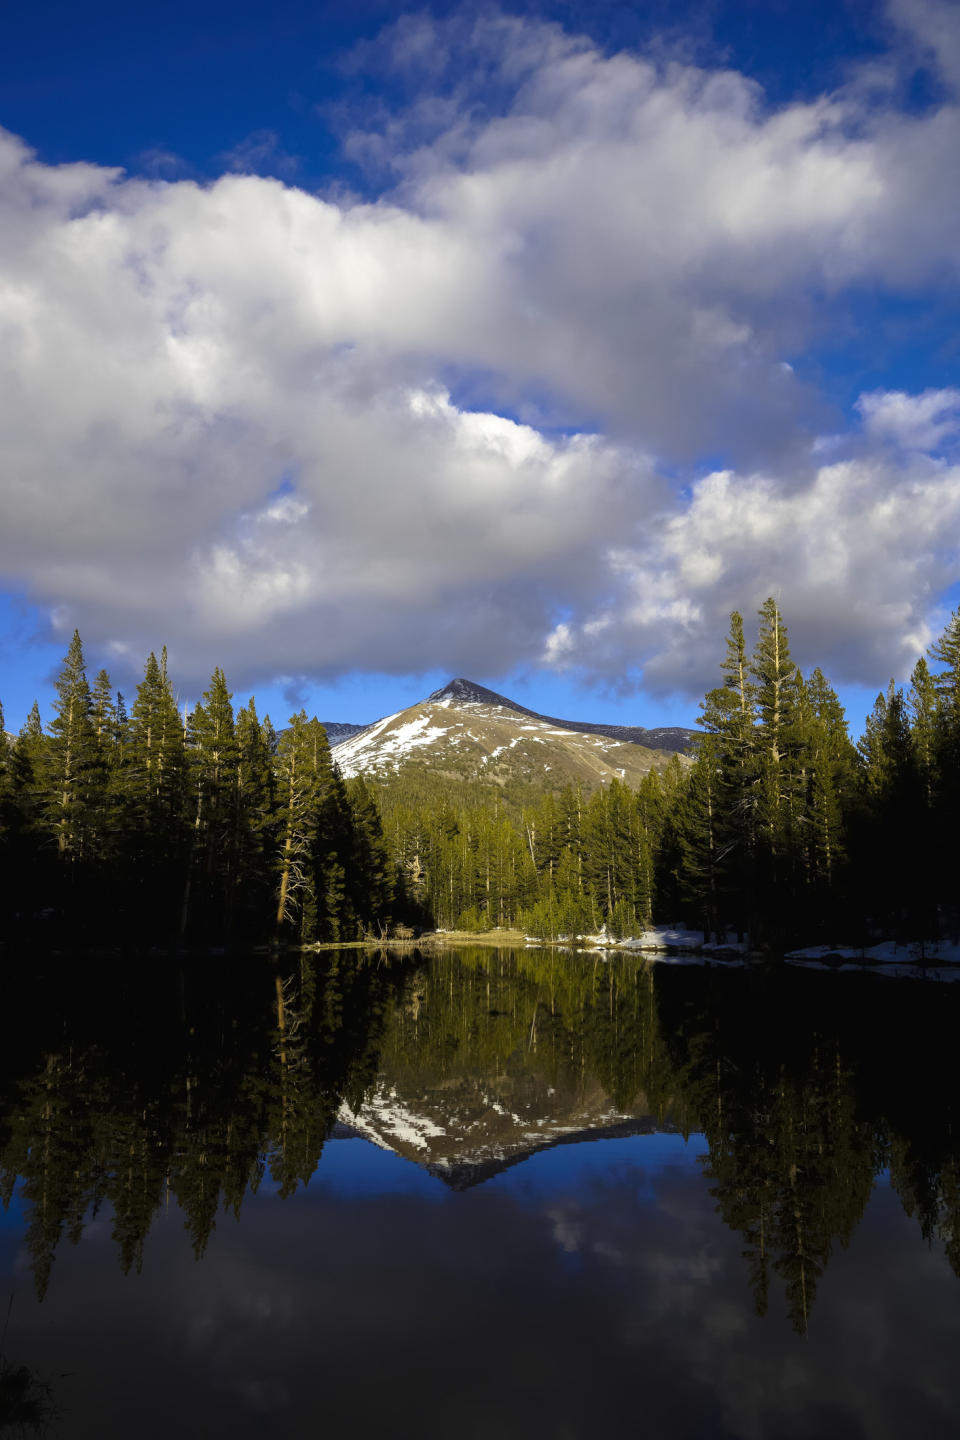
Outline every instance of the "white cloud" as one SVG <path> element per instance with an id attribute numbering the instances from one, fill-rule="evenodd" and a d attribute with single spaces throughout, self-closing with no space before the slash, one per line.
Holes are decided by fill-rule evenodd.
<path id="1" fill-rule="evenodd" d="M 929 389 L 915 396 L 901 391 L 878 391 L 860 396 L 856 407 L 863 417 L 865 431 L 872 438 L 889 441 L 907 450 L 937 452 L 946 440 L 953 438 L 960 432 L 960 389 Z"/>
<path id="2" fill-rule="evenodd" d="M 587 624 L 563 627 L 562 659 L 567 666 L 583 666 L 601 676 L 614 671 L 616 655 L 646 655 L 646 684 L 654 690 L 698 689 L 718 681 L 727 613 L 738 608 L 750 618 L 768 594 L 780 596 L 794 641 L 795 658 L 807 667 L 823 662 L 844 680 L 880 685 L 891 672 L 902 678 L 932 636 L 927 622 L 938 595 L 960 575 L 960 468 L 918 454 L 906 461 L 885 455 L 867 454 L 822 467 L 791 486 L 764 476 L 719 472 L 705 476 L 694 486 L 690 502 L 640 547 L 618 549 L 610 558 L 621 582 L 618 603 L 601 634 Z"/>
<path id="3" fill-rule="evenodd" d="M 955 0 L 888 0 L 888 10 L 893 21 L 912 37 L 923 59 L 931 64 L 955 94 L 960 88 L 960 28 Z"/>
<path id="4" fill-rule="evenodd" d="M 351 144 L 391 167 L 396 187 L 378 203 L 339 204 L 257 175 L 228 174 L 212 185 L 152 182 L 87 164 L 49 168 L 0 131 L 0 573 L 120 657 L 166 641 L 188 680 L 223 662 L 237 685 L 270 674 L 437 668 L 492 674 L 538 658 L 612 677 L 645 660 L 650 684 L 698 689 L 709 680 L 726 611 L 781 587 L 788 619 L 844 678 L 885 675 L 918 638 L 940 590 L 956 578 L 957 477 L 943 451 L 956 425 L 957 391 L 876 391 L 860 400 L 861 425 L 815 448 L 817 430 L 841 427 L 791 358 L 861 290 L 934 295 L 957 280 L 953 196 L 960 188 L 960 124 L 952 101 L 914 116 L 849 91 L 773 110 L 746 77 L 601 53 L 555 27 L 492 16 L 442 25 L 407 21 L 380 48 L 425 81 L 417 104 Z M 703 455 L 729 455 L 732 468 L 674 494 L 664 476 Z M 941 58 L 949 49 L 931 2 L 920 16 Z M 468 79 L 451 89 L 443 66 L 457 63 Z"/>

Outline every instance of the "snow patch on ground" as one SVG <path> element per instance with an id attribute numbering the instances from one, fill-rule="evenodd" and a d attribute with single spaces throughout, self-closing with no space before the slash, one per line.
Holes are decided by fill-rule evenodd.
<path id="1" fill-rule="evenodd" d="M 830 946 L 823 945 L 792 950 L 784 957 L 789 960 L 814 961 L 835 960 L 839 959 L 869 964 L 895 965 L 914 964 L 960 964 L 960 943 L 944 940 L 899 944 L 893 941 L 884 941 L 871 947 L 861 948 L 844 945 Z"/>
<path id="2" fill-rule="evenodd" d="M 598 934 L 583 937 L 586 944 L 592 948 L 613 948 L 656 952 L 683 951 L 710 954 L 718 952 L 744 954 L 749 947 L 748 942 L 737 940 L 735 935 L 730 935 L 719 941 L 704 943 L 702 930 L 692 930 L 677 926 L 659 926 L 646 930 L 639 935 L 617 939 L 602 929 Z"/>

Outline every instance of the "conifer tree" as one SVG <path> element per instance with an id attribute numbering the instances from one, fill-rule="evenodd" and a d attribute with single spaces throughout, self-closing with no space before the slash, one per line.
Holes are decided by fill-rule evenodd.
<path id="1" fill-rule="evenodd" d="M 715 739 L 716 770 L 714 826 L 717 849 L 716 895 L 740 933 L 751 926 L 754 903 L 758 790 L 759 781 L 756 721 L 757 687 L 751 679 L 746 654 L 742 615 L 733 611 L 725 658 L 721 665 L 725 683 L 707 693 L 697 722 Z"/>
<path id="2" fill-rule="evenodd" d="M 943 667 L 935 676 L 934 683 L 940 710 L 948 724 L 960 725 L 960 607 L 951 618 L 943 634 L 930 648 L 929 653 L 932 659 Z"/>
<path id="3" fill-rule="evenodd" d="M 317 764 L 321 751 L 305 714 L 302 710 L 290 718 L 289 728 L 280 736 L 277 753 L 277 861 L 276 930 L 300 933 L 312 941 L 310 918 L 316 914 L 316 877 L 315 866 L 320 810 L 324 778 Z"/>
<path id="4" fill-rule="evenodd" d="M 720 832 L 720 757 L 718 743 L 714 735 L 705 735 L 698 745 L 697 755 L 679 811 L 678 822 L 679 849 L 682 862 L 682 887 L 684 899 L 695 907 L 698 920 L 706 939 L 716 935 L 726 922 L 726 917 L 721 918 L 722 855 Z"/>
<path id="5" fill-rule="evenodd" d="M 952 933 L 960 937 L 960 903 L 957 899 L 956 877 L 960 867 L 960 828 L 956 822 L 960 811 L 960 608 L 953 615 L 942 635 L 929 650 L 930 657 L 940 667 L 932 677 L 937 699 L 934 730 L 933 765 L 935 779 L 934 810 L 934 844 L 937 863 L 937 881 L 938 899 Z"/>
<path id="6" fill-rule="evenodd" d="M 101 669 L 97 674 L 91 694 L 91 716 L 98 748 L 108 748 L 115 738 L 116 712 L 109 675 L 105 669 Z"/>
<path id="7" fill-rule="evenodd" d="M 914 939 L 929 935 L 932 924 L 930 878 L 925 872 L 922 841 L 925 830 L 925 801 L 916 748 L 910 729 L 904 692 L 891 681 L 886 696 L 879 695 L 860 745 L 865 758 L 866 832 L 861 834 L 858 859 L 864 883 L 864 896 L 875 920 L 901 938 Z"/>
<path id="8" fill-rule="evenodd" d="M 182 817 L 185 760 L 183 729 L 166 669 L 151 652 L 145 665 L 144 679 L 138 687 L 129 720 L 129 753 L 126 792 L 135 820 L 148 835 L 158 835 L 165 840 L 168 832 L 175 832 Z"/>
<path id="9" fill-rule="evenodd" d="M 43 784 L 43 774 L 47 745 L 38 702 L 35 700 L 12 748 L 10 758 L 11 774 L 14 792 L 24 828 L 35 831 L 39 829 L 42 810 Z"/>
<path id="10" fill-rule="evenodd" d="M 757 852 L 758 856 L 757 892 L 762 895 L 768 918 L 779 920 L 792 882 L 791 853 L 795 815 L 795 790 L 802 783 L 795 764 L 796 742 L 797 670 L 790 657 L 787 631 L 775 599 L 769 597 L 761 607 L 759 632 L 751 663 L 751 674 L 756 687 Z"/>
<path id="11" fill-rule="evenodd" d="M 762 762 L 779 776 L 787 759 L 787 735 L 793 719 L 797 670 L 790 657 L 787 630 L 775 600 L 770 596 L 760 609 L 760 630 L 751 663 L 751 673 L 754 681 L 758 719 L 758 743 Z M 783 797 L 784 780 L 778 779 L 773 795 L 773 805 L 778 808 Z"/>
<path id="12" fill-rule="evenodd" d="M 56 839 L 57 851 L 62 860 L 72 863 L 80 861 L 96 823 L 97 794 L 96 737 L 92 715 L 92 704 L 79 632 L 75 631 L 55 682 L 54 718 L 50 727 L 50 743 L 46 751 L 46 768 L 44 777 L 46 820 Z"/>
<path id="13" fill-rule="evenodd" d="M 351 890 L 352 906 L 362 927 L 367 930 L 377 918 L 383 926 L 388 923 L 394 896 L 394 881 L 393 866 L 384 837 L 381 814 L 374 794 L 362 777 L 356 777 L 347 788 L 354 838 Z"/>
<path id="14" fill-rule="evenodd" d="M 191 902 L 202 911 L 202 923 L 220 934 L 229 934 L 242 841 L 241 832 L 243 822 L 240 801 L 238 751 L 232 701 L 222 669 L 216 667 L 202 701 L 190 714 L 187 729 L 188 756 L 194 811 L 189 874 L 185 891 L 183 929 L 189 925 Z"/>
<path id="15" fill-rule="evenodd" d="M 812 881 L 818 892 L 818 908 L 821 920 L 828 928 L 839 919 L 847 856 L 846 817 L 855 798 L 859 776 L 856 751 L 849 738 L 844 711 L 836 694 L 818 667 L 813 673 L 807 689 L 813 717 L 808 730 L 807 753 L 810 775 L 806 819 L 809 827 Z"/>
<path id="16" fill-rule="evenodd" d="M 272 829 L 275 807 L 275 788 L 273 768 L 273 750 L 275 744 L 268 716 L 261 725 L 257 715 L 255 700 L 252 696 L 249 703 L 238 712 L 236 720 L 237 773 L 236 862 L 237 885 L 244 910 L 251 916 L 265 911 L 271 891 Z"/>
<path id="17" fill-rule="evenodd" d="M 0 701 L 0 845 L 5 845 L 11 829 L 11 812 L 13 787 L 11 761 L 11 748 L 5 728 L 3 707 Z"/>
<path id="18" fill-rule="evenodd" d="M 313 892 L 317 898 L 313 934 L 329 940 L 358 938 L 360 919 L 356 906 L 359 898 L 351 885 L 353 866 L 357 862 L 354 817 L 344 780 L 338 768 L 332 765 L 326 734 L 315 719 L 311 722 L 314 747 L 314 762 L 319 779 L 319 800 L 315 849 Z"/>
<path id="19" fill-rule="evenodd" d="M 911 688 L 908 701 L 911 720 L 911 731 L 918 769 L 927 806 L 932 806 L 935 787 L 938 699 L 935 682 L 925 658 L 920 656 L 911 675 Z"/>
<path id="20" fill-rule="evenodd" d="M 146 662 L 143 681 L 138 685 L 126 730 L 126 741 L 119 741 L 117 784 L 122 809 L 123 841 L 128 863 L 130 907 L 167 928 L 174 928 L 173 897 L 181 892 L 186 838 L 185 795 L 185 763 L 183 731 L 166 668 L 164 650 L 162 666 L 152 651 Z M 118 734 L 122 733 L 122 716 L 118 715 Z"/>

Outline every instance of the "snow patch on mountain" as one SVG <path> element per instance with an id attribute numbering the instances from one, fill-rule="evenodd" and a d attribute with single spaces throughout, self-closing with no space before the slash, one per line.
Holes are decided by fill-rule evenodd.
<path id="1" fill-rule="evenodd" d="M 446 1132 L 427 1117 L 413 1112 L 399 1100 L 395 1088 L 386 1089 L 381 1087 L 365 1102 L 359 1112 L 354 1112 L 348 1104 L 342 1102 L 338 1116 L 339 1121 L 371 1141 L 380 1148 L 390 1150 L 397 1144 L 408 1144 L 420 1150 L 429 1149 L 429 1140 L 444 1136 Z"/>
<path id="2" fill-rule="evenodd" d="M 589 789 L 617 778 L 636 785 L 653 765 L 659 768 L 667 763 L 667 754 L 649 749 L 638 739 L 644 732 L 623 727 L 589 726 L 543 717 L 470 682 L 459 679 L 422 702 L 384 718 L 334 747 L 334 757 L 345 778 L 365 774 L 386 781 L 410 762 L 455 779 L 484 778 L 486 782 L 502 786 L 535 783 L 549 774 L 552 788 L 578 783 Z"/>

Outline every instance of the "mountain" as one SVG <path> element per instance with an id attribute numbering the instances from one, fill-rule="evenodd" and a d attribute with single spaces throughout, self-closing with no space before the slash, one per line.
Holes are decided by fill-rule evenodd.
<path id="1" fill-rule="evenodd" d="M 367 775 L 383 783 L 401 776 L 477 782 L 486 787 L 534 786 L 551 789 L 578 782 L 588 790 L 616 778 L 635 786 L 651 768 L 663 768 L 674 754 L 685 751 L 694 732 L 678 728 L 647 729 L 558 719 L 540 714 L 469 680 L 458 677 L 425 699 L 334 744 L 334 756 L 344 776 Z"/>
<path id="2" fill-rule="evenodd" d="M 360 1136 L 415 1163 L 453 1189 L 464 1190 L 555 1146 L 677 1130 L 668 1094 L 651 1104 L 636 1062 L 636 1045 L 657 1047 L 656 997 L 647 963 L 633 955 L 612 958 L 601 966 L 535 948 L 509 953 L 466 947 L 455 952 L 435 955 L 407 975 L 403 991 L 390 1012 L 379 1047 L 377 1077 L 360 1095 L 343 1096 L 337 1119 L 340 1137 Z"/>
<path id="3" fill-rule="evenodd" d="M 684 752 L 698 732 L 680 727 L 661 727 L 653 729 L 559 719 L 533 711 L 485 687 L 463 678 L 456 678 L 427 698 L 431 701 L 451 700 L 467 704 L 480 704 L 498 706 L 555 728 L 586 734 L 595 734 L 643 746 L 648 749 L 660 749 L 673 753 Z"/>
<path id="4" fill-rule="evenodd" d="M 322 722 L 330 745 L 335 746 L 370 727 L 364 725 L 350 722 Z"/>
<path id="5" fill-rule="evenodd" d="M 591 1080 L 576 1089 L 547 1084 L 534 1076 L 501 1076 L 494 1082 L 483 1083 L 476 1077 L 450 1077 L 442 1087 L 419 1086 L 414 1094 L 406 1093 L 394 1083 L 381 1081 L 356 1112 L 344 1102 L 338 1116 L 337 1138 L 361 1137 L 419 1165 L 456 1191 L 466 1190 L 541 1152 L 559 1145 L 669 1131 L 675 1134 L 675 1126 L 658 1123 L 643 1095 L 624 1111 L 619 1109 L 599 1084 Z"/>

